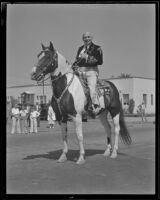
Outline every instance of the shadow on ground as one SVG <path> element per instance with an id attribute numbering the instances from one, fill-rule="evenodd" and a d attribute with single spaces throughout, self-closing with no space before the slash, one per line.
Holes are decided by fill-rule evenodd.
<path id="1" fill-rule="evenodd" d="M 38 158 L 44 158 L 49 159 L 58 160 L 61 154 L 62 154 L 62 150 L 54 150 L 56 151 L 51 151 L 45 154 L 30 155 L 22 159 L 25 160 L 30 160 Z M 70 149 L 67 154 L 67 158 L 69 161 L 73 161 L 77 160 L 77 159 L 79 156 L 79 150 L 76 150 Z M 103 154 L 104 152 L 104 150 L 99 150 L 91 149 L 87 149 L 89 150 L 85 150 L 85 156 L 88 157 L 93 156 L 99 154 Z M 122 153 L 118 153 L 118 154 L 123 156 L 124 155 L 126 154 Z"/>

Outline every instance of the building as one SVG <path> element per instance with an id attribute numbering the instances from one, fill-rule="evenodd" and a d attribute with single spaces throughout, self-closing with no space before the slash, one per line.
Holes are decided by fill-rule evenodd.
<path id="1" fill-rule="evenodd" d="M 129 100 L 132 99 L 134 100 L 135 104 L 133 113 L 137 113 L 137 111 L 138 105 L 139 105 L 144 101 L 146 108 L 146 113 L 155 113 L 155 79 L 139 77 L 131 77 L 129 78 L 117 78 L 107 79 L 112 82 L 113 82 L 119 91 L 121 101 L 123 108 L 126 103 L 129 103 Z"/>
<path id="2" fill-rule="evenodd" d="M 120 95 L 121 102 L 123 107 L 127 104 L 128 104 L 131 99 L 133 99 L 135 103 L 134 109 L 133 113 L 137 113 L 137 109 L 139 104 L 141 104 L 143 100 L 144 101 L 146 106 L 146 112 L 149 113 L 155 113 L 155 79 L 139 77 L 131 77 L 127 78 L 115 78 L 107 79 L 110 81 L 114 83 L 118 90 Z M 12 97 L 13 98 L 17 99 L 19 103 L 25 103 L 23 102 L 34 104 L 37 102 L 41 104 L 42 103 L 47 103 L 51 100 L 52 94 L 52 88 L 50 84 L 48 84 L 43 86 L 41 85 L 31 85 L 17 86 L 7 87 L 7 101 L 10 101 Z"/>

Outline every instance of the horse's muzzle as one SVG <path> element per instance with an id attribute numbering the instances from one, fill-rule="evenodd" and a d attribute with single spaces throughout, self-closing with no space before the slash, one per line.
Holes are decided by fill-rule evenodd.
<path id="1" fill-rule="evenodd" d="M 31 80 L 36 80 L 36 78 L 35 73 L 32 73 L 31 76 Z"/>
<path id="2" fill-rule="evenodd" d="M 43 73 L 39 74 L 33 73 L 31 75 L 31 80 L 40 81 L 44 78 L 44 74 Z"/>

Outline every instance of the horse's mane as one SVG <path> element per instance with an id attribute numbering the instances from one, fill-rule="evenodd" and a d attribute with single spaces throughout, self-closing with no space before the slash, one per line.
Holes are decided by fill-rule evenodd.
<path id="1" fill-rule="evenodd" d="M 55 75 L 57 75 L 58 76 L 60 72 L 62 76 L 64 74 L 65 74 L 70 71 L 72 71 L 72 67 L 71 69 L 72 66 L 64 56 L 57 51 L 58 58 L 56 59 L 58 59 L 57 63 L 58 61 L 58 66 L 55 71 L 54 74 Z"/>

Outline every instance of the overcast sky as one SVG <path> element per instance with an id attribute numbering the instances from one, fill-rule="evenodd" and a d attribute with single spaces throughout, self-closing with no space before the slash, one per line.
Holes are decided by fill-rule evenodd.
<path id="1" fill-rule="evenodd" d="M 41 50 L 41 42 L 45 45 L 49 45 L 49 41 L 53 42 L 55 48 L 72 63 L 74 61 L 78 47 L 82 45 L 82 34 L 87 31 L 91 32 L 94 36 L 93 42 L 101 46 L 103 51 L 104 62 L 102 66 L 99 66 L 100 72 L 100 78 L 110 78 L 112 75 L 117 76 L 123 73 L 131 74 L 133 76 L 137 76 L 151 78 L 155 78 L 155 4 L 80 4 L 16 4 L 8 5 L 7 8 L 7 86 L 31 84 L 36 82 L 30 80 L 31 67 L 37 62 L 37 55 Z"/>

